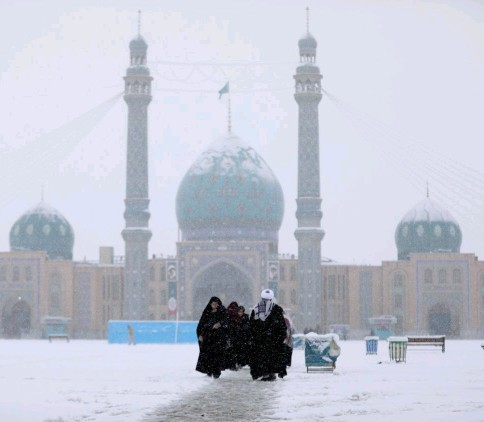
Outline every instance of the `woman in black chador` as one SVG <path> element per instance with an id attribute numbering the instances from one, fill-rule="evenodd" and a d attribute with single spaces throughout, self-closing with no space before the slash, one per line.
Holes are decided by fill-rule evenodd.
<path id="1" fill-rule="evenodd" d="M 238 340 L 236 349 L 237 359 L 237 365 L 240 367 L 247 365 L 249 361 L 249 352 L 252 346 L 250 328 L 249 320 L 249 316 L 245 312 L 245 306 L 239 306 L 238 313 L 237 338 Z"/>
<path id="2" fill-rule="evenodd" d="M 197 328 L 197 335 L 200 349 L 199 356 L 196 367 L 197 371 L 204 373 L 215 378 L 219 378 L 224 365 L 224 355 L 227 339 L 227 312 L 221 301 L 218 297 L 212 297 L 205 308 L 199 321 Z"/>
<path id="3" fill-rule="evenodd" d="M 274 381 L 276 372 L 281 378 L 286 375 L 286 361 L 284 347 L 284 342 L 287 333 L 287 329 L 282 308 L 274 302 L 274 294 L 271 289 L 266 289 L 261 292 L 261 300 L 253 309 L 250 316 L 250 325 L 252 337 L 252 344 L 250 360 L 250 371 L 251 375 L 254 380 L 262 377 L 261 381 Z"/>
<path id="4" fill-rule="evenodd" d="M 245 312 L 245 307 L 237 305 L 237 302 L 232 301 L 227 308 L 228 318 L 228 328 L 229 344 L 226 353 L 226 369 L 237 370 L 248 364 L 248 352 L 250 348 L 250 334 L 249 317 Z"/>

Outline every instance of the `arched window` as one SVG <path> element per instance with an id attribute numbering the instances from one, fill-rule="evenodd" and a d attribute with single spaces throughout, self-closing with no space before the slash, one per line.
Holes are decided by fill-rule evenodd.
<path id="1" fill-rule="evenodd" d="M 447 271 L 444 269 L 440 269 L 438 273 L 438 282 L 442 284 L 447 283 Z"/>
<path id="2" fill-rule="evenodd" d="M 290 277 L 291 281 L 297 280 L 296 279 L 296 268 L 293 264 L 290 268 Z"/>
<path id="3" fill-rule="evenodd" d="M 49 315 L 53 316 L 57 316 L 62 315 L 62 284 L 61 275 L 58 273 L 52 273 L 50 278 L 49 285 L 49 298 L 48 309 Z"/>
<path id="4" fill-rule="evenodd" d="M 404 287 L 404 278 L 403 274 L 400 273 L 396 273 L 394 276 L 394 288 L 400 288 Z"/>
<path id="5" fill-rule="evenodd" d="M 19 281 L 20 277 L 19 267 L 18 266 L 14 266 L 13 269 L 13 273 L 12 278 L 14 282 Z"/>
<path id="6" fill-rule="evenodd" d="M 281 264 L 279 269 L 280 275 L 280 279 L 281 281 L 285 281 L 286 279 L 285 271 L 285 267 L 282 265 Z"/>
<path id="7" fill-rule="evenodd" d="M 430 268 L 426 268 L 424 272 L 424 283 L 431 284 L 433 282 L 432 277 L 432 270 Z"/>
<path id="8" fill-rule="evenodd" d="M 282 305 L 286 304 L 285 303 L 285 291 L 282 289 L 280 289 L 278 293 L 278 302 Z"/>
<path id="9" fill-rule="evenodd" d="M 291 305 L 296 305 L 297 303 L 297 294 L 295 289 L 292 289 L 291 292 Z"/>
<path id="10" fill-rule="evenodd" d="M 25 268 L 25 280 L 28 281 L 32 281 L 33 277 L 32 268 L 33 267 L 27 266 Z"/>
<path id="11" fill-rule="evenodd" d="M 457 268 L 453 270 L 453 283 L 458 284 L 462 282 L 461 271 L 461 270 Z"/>
<path id="12" fill-rule="evenodd" d="M 161 293 L 160 300 L 160 304 L 162 305 L 166 305 L 167 303 L 167 292 L 166 290 L 162 290 Z"/>
<path id="13" fill-rule="evenodd" d="M 118 276 L 117 275 L 113 277 L 112 286 L 112 300 L 120 300 L 120 281 Z"/>

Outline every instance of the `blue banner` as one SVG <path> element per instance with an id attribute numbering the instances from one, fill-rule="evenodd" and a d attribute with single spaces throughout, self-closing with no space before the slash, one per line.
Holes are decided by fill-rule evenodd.
<path id="1" fill-rule="evenodd" d="M 196 328 L 199 321 L 128 321 L 130 320 L 122 321 L 108 321 L 108 343 L 124 344 L 128 344 L 129 338 L 128 326 L 132 326 L 135 343 L 197 343 Z"/>

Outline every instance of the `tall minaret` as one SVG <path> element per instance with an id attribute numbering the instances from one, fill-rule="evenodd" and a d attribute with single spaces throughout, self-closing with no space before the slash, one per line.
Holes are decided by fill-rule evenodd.
<path id="1" fill-rule="evenodd" d="M 297 317 L 297 324 L 301 329 L 314 328 L 321 323 L 322 296 L 321 283 L 321 242 L 324 236 L 324 232 L 321 228 L 321 217 L 319 150 L 318 105 L 322 97 L 321 90 L 321 81 L 322 77 L 319 68 L 315 65 L 317 42 L 309 32 L 309 9 L 307 9 L 307 34 L 298 41 L 301 64 L 297 68 L 295 77 L 295 99 L 299 107 L 298 142 L 298 189 L 296 218 L 298 222 L 298 227 L 295 232 L 295 236 L 298 242 L 298 270 L 297 275 L 299 292 L 299 313 Z"/>
<path id="2" fill-rule="evenodd" d="M 128 107 L 127 162 L 125 210 L 124 215 L 126 224 L 122 234 L 125 244 L 125 268 L 123 318 L 140 320 L 148 319 L 148 243 L 152 235 L 148 225 L 149 220 L 148 173 L 147 116 L 147 108 L 152 98 L 151 93 L 151 84 L 152 78 L 146 64 L 147 44 L 138 31 L 138 36 L 130 42 L 130 65 L 124 78 L 125 82 L 125 89 L 124 98 Z"/>

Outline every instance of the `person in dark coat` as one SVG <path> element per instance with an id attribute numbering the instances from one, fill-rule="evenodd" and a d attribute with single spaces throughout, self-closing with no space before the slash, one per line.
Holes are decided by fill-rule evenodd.
<path id="1" fill-rule="evenodd" d="M 238 313 L 238 309 L 239 307 L 237 301 L 232 301 L 227 307 L 228 331 L 228 336 L 227 347 L 225 357 L 225 368 L 232 370 L 237 370 L 236 361 L 236 351 L 237 335 Z"/>
<path id="2" fill-rule="evenodd" d="M 197 327 L 197 334 L 200 350 L 196 368 L 197 371 L 204 373 L 215 378 L 219 378 L 221 374 L 221 370 L 224 369 L 224 359 L 227 340 L 227 333 L 228 329 L 227 322 L 227 312 L 221 301 L 218 297 L 212 297 L 203 311 Z"/>
<path id="3" fill-rule="evenodd" d="M 290 367 L 292 363 L 293 344 L 293 340 L 292 336 L 295 331 L 294 325 L 288 316 L 284 312 L 284 318 L 287 330 L 286 331 L 286 337 L 283 343 L 284 343 L 283 347 L 284 351 L 284 364 L 286 367 Z M 284 370 L 278 373 L 278 377 L 282 378 L 287 375 L 286 368 Z"/>
<path id="4" fill-rule="evenodd" d="M 251 332 L 250 330 L 249 315 L 245 313 L 245 306 L 239 306 L 238 313 L 236 343 L 236 365 L 240 368 L 246 366 L 249 362 L 249 353 L 252 346 Z"/>
<path id="5" fill-rule="evenodd" d="M 250 358 L 250 372 L 253 379 L 255 380 L 259 378 L 263 381 L 273 381 L 277 378 L 275 374 L 283 374 L 281 377 L 285 375 L 286 365 L 284 342 L 287 333 L 287 329 L 283 313 L 283 309 L 275 303 L 273 290 L 266 289 L 261 292 L 261 300 L 253 309 L 250 316 L 250 324 L 252 339 L 252 344 Z"/>

